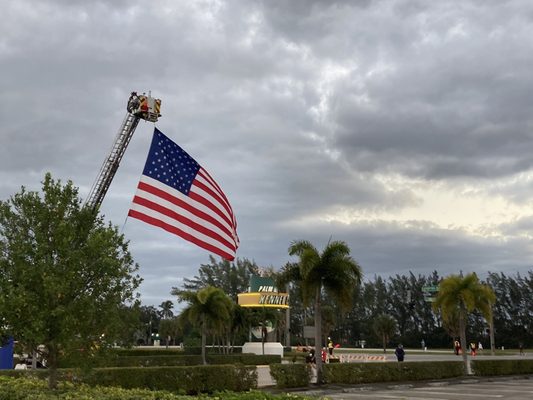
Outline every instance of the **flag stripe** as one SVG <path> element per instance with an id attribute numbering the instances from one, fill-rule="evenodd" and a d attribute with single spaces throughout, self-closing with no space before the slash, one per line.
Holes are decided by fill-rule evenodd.
<path id="1" fill-rule="evenodd" d="M 236 245 L 230 244 L 228 248 L 225 243 L 230 242 L 227 238 L 224 242 L 217 241 L 217 239 L 193 228 L 179 220 L 151 208 L 141 203 L 146 203 L 144 202 L 133 202 L 130 208 L 154 218 L 159 219 L 170 225 L 174 225 L 182 231 L 186 232 L 191 235 L 194 236 L 203 241 L 222 248 L 226 252 L 235 251 Z"/>
<path id="2" fill-rule="evenodd" d="M 179 213 L 180 208 L 198 219 L 203 220 L 213 225 L 219 229 L 230 238 L 234 241 L 231 231 L 231 224 L 221 222 L 218 218 L 218 214 L 214 216 L 209 213 L 212 210 L 208 209 L 206 213 L 196 205 L 191 204 L 191 200 L 178 191 L 174 191 L 174 193 L 170 193 L 144 181 L 147 178 L 143 177 L 139 183 L 137 192 L 135 196 L 141 198 L 156 202 L 158 198 L 165 202 L 165 207 Z M 176 194 L 181 194 L 181 196 L 177 198 Z M 179 198 L 184 197 L 185 199 Z"/>
<path id="3" fill-rule="evenodd" d="M 235 249 L 235 245 L 231 243 L 219 234 L 203 225 L 200 224 L 170 209 L 165 207 L 160 204 L 147 199 L 135 196 L 133 202 L 137 204 L 153 211 L 161 216 L 166 216 L 191 229 L 220 242 L 225 246 L 234 251 Z"/>
<path id="4" fill-rule="evenodd" d="M 210 194 L 199 186 L 197 186 L 194 183 L 189 194 L 189 198 L 203 205 L 208 208 L 219 216 L 227 224 L 231 226 L 232 225 L 230 216 L 226 215 L 225 210 L 221 210 L 221 207 L 218 207 L 216 201 L 212 198 Z"/>
<path id="5" fill-rule="evenodd" d="M 203 197 L 211 203 L 215 207 L 220 211 L 217 212 L 221 215 L 231 224 L 232 218 L 232 212 L 231 208 L 221 203 L 221 197 L 216 195 L 216 193 L 211 185 L 207 181 L 203 181 L 203 179 L 201 176 L 197 175 L 191 187 L 190 195 L 193 193 L 197 194 Z"/>
<path id="6" fill-rule="evenodd" d="M 224 251 L 219 248 L 201 240 L 187 233 L 172 225 L 166 223 L 156 218 L 151 217 L 136 210 L 130 209 L 130 210 L 128 215 L 132 217 L 140 220 L 147 223 L 161 228 L 167 231 L 183 238 L 193 243 L 202 248 L 220 256 L 231 261 L 233 261 L 235 257 L 231 254 Z"/>
<path id="7" fill-rule="evenodd" d="M 219 241 L 213 238 L 195 230 L 188 226 L 183 224 L 172 218 L 136 203 L 133 203 L 130 209 L 131 210 L 141 214 L 154 220 L 158 220 L 166 226 L 171 226 L 175 228 L 174 231 L 176 233 L 183 232 L 187 235 L 186 239 L 195 238 L 197 241 L 208 244 L 211 248 L 215 247 L 227 254 L 235 254 L 235 249 L 226 247 Z"/>
<path id="8" fill-rule="evenodd" d="M 213 179 L 207 171 L 202 168 L 201 168 L 198 173 L 198 174 L 211 183 L 211 184 L 216 190 L 219 194 L 224 200 L 225 204 L 226 204 L 228 209 L 231 211 L 231 215 L 233 216 L 233 210 L 232 210 L 229 202 L 225 195 L 219 186 Z"/>
<path id="9" fill-rule="evenodd" d="M 225 196 L 221 191 L 218 185 L 209 176 L 206 171 L 200 168 L 196 177 L 196 181 L 205 183 L 209 187 L 216 193 L 218 193 L 217 200 L 223 205 L 224 209 L 228 214 L 229 219 L 232 220 L 233 218 L 233 211 L 230 205 Z"/>

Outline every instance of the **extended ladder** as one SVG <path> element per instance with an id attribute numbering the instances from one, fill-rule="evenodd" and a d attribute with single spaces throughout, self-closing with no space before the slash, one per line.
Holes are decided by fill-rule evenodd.
<path id="1" fill-rule="evenodd" d="M 85 202 L 85 206 L 95 211 L 99 208 L 109 188 L 118 168 L 122 158 L 137 126 L 140 120 L 143 119 L 152 122 L 156 122 L 159 116 L 161 101 L 150 96 L 142 95 L 138 96 L 135 92 L 132 92 L 127 107 L 128 111 L 115 139 L 114 143 L 108 156 L 104 161 L 101 167 L 97 178 L 91 189 L 89 194 Z"/>

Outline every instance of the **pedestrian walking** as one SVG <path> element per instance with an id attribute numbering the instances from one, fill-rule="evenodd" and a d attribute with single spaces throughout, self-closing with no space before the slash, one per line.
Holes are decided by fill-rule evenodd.
<path id="1" fill-rule="evenodd" d="M 316 360 L 315 351 L 314 349 L 311 349 L 309 353 L 306 357 L 306 363 L 308 363 L 312 365 L 316 364 Z"/>
<path id="2" fill-rule="evenodd" d="M 328 347 L 329 355 L 332 356 L 333 356 L 334 343 L 333 342 L 331 339 L 331 337 L 328 337 Z"/>
<path id="3" fill-rule="evenodd" d="M 475 342 L 471 342 L 470 344 L 471 356 L 476 356 L 476 344 Z"/>
<path id="4" fill-rule="evenodd" d="M 456 355 L 459 355 L 461 347 L 459 340 L 456 339 L 454 342 L 454 351 Z"/>
<path id="5" fill-rule="evenodd" d="M 402 344 L 398 344 L 397 348 L 395 350 L 395 354 L 399 363 L 404 361 L 405 352 Z"/>

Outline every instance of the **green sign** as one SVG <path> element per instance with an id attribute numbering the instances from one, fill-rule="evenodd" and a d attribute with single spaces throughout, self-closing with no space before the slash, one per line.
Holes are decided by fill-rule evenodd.
<path id="1" fill-rule="evenodd" d="M 425 302 L 435 302 L 436 298 L 435 297 L 438 293 L 438 289 L 440 288 L 436 285 L 429 285 L 422 287 L 422 290 Z"/>
<path id="2" fill-rule="evenodd" d="M 250 279 L 250 287 L 249 292 L 279 292 L 273 279 L 268 277 L 263 277 L 255 275 L 252 275 Z"/>

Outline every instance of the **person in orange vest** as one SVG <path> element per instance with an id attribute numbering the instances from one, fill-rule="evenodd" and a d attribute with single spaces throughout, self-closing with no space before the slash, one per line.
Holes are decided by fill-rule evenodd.
<path id="1" fill-rule="evenodd" d="M 476 344 L 475 342 L 471 342 L 470 344 L 471 354 L 472 356 L 476 356 Z"/>
<path id="2" fill-rule="evenodd" d="M 459 355 L 461 350 L 461 345 L 459 341 L 459 340 L 456 339 L 454 342 L 454 350 L 456 355 Z"/>

